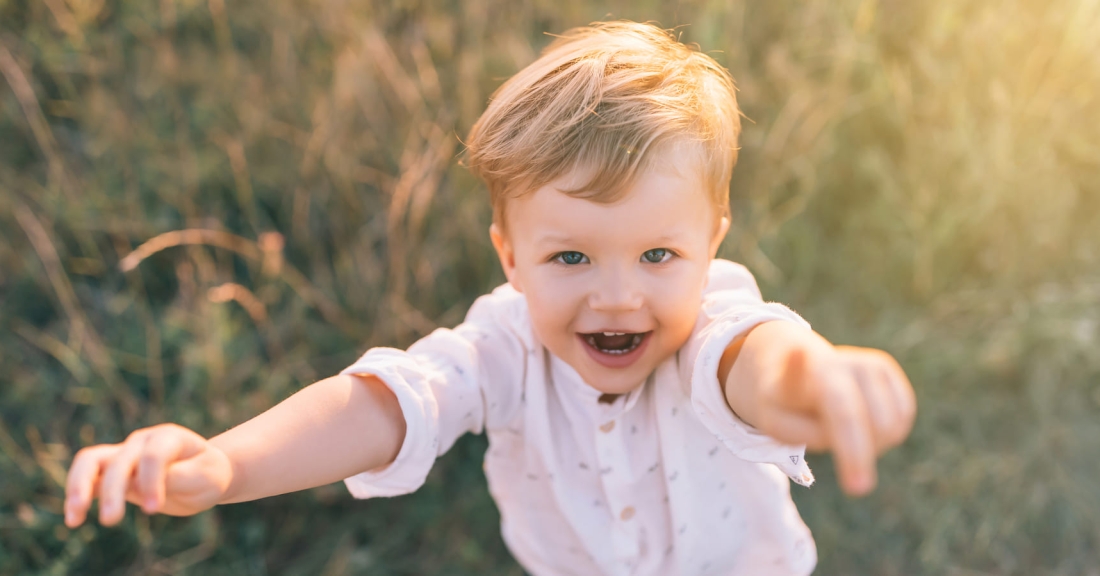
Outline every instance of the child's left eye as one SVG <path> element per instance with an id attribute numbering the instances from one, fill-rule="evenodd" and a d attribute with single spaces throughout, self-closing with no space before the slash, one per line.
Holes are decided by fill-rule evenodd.
<path id="1" fill-rule="evenodd" d="M 587 258 L 583 253 L 572 251 L 567 251 L 556 254 L 554 260 L 570 266 L 584 263 Z"/>
<path id="2" fill-rule="evenodd" d="M 660 263 L 668 260 L 673 255 L 666 249 L 660 248 L 658 249 L 652 249 L 643 253 L 643 259 L 650 263 Z"/>

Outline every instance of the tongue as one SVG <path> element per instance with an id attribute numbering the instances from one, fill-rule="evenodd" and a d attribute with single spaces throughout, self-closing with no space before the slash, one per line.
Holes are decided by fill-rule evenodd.
<path id="1" fill-rule="evenodd" d="M 624 350 L 630 348 L 635 334 L 626 334 L 619 336 L 607 336 L 601 333 L 593 334 L 596 345 L 598 348 L 606 350 Z"/>

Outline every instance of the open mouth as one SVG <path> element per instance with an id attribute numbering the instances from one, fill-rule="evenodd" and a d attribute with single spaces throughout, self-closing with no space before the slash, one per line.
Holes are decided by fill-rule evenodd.
<path id="1" fill-rule="evenodd" d="M 581 338 L 593 349 L 601 353 L 616 356 L 625 355 L 637 349 L 651 332 L 637 333 L 604 332 L 580 334 Z"/>
<path id="2" fill-rule="evenodd" d="M 577 333 L 578 338 L 585 343 L 584 347 L 591 358 L 599 364 L 608 368 L 621 369 L 633 365 L 644 353 L 653 331 L 638 333 L 614 332 Z"/>

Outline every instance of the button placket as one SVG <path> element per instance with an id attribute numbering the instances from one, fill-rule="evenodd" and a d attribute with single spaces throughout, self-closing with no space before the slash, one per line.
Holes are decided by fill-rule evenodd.
<path id="1" fill-rule="evenodd" d="M 599 431 L 596 435 L 596 456 L 598 460 L 597 469 L 600 475 L 600 480 L 610 499 L 614 493 L 616 473 L 616 468 L 622 464 L 621 453 L 621 435 L 615 430 L 614 419 L 598 427 Z"/>
<path id="2" fill-rule="evenodd" d="M 624 481 L 631 476 L 625 468 L 630 460 L 626 453 L 626 438 L 622 433 L 629 427 L 616 425 L 616 420 L 611 420 L 599 427 L 599 431 L 596 435 L 597 453 L 600 469 L 605 471 L 600 476 L 612 520 L 612 540 L 616 557 L 623 563 L 636 563 L 640 557 L 640 547 L 638 539 L 638 522 L 632 519 L 636 516 L 635 502 L 630 501 L 632 495 L 625 492 Z"/>

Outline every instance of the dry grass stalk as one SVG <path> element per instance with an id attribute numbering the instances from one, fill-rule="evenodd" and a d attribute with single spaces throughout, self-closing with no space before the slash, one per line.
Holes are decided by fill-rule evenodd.
<path id="1" fill-rule="evenodd" d="M 86 384 L 89 376 L 88 368 L 81 359 L 79 352 L 52 335 L 39 330 L 33 326 L 17 318 L 14 324 L 15 332 L 29 342 L 54 358 L 68 370 L 79 384 Z"/>
<path id="2" fill-rule="evenodd" d="M 51 176 L 67 194 L 73 194 L 75 190 L 72 186 L 61 156 L 58 151 L 56 140 L 46 119 L 33 88 L 14 57 L 4 44 L 0 42 L 0 71 L 15 95 L 26 119 L 42 152 L 47 158 Z"/>
<path id="3" fill-rule="evenodd" d="M 127 273 L 136 268 L 143 260 L 156 253 L 168 248 L 183 245 L 207 245 L 230 250 L 250 259 L 258 260 L 262 258 L 263 253 L 255 243 L 242 237 L 224 231 L 205 229 L 185 229 L 160 234 L 140 245 L 119 262 L 119 269 Z"/>
<path id="4" fill-rule="evenodd" d="M 211 302 L 220 303 L 235 301 L 243 307 L 256 324 L 264 324 L 267 320 L 267 311 L 263 303 L 247 288 L 237 283 L 227 283 L 211 288 L 207 292 L 207 297 Z"/>
<path id="5" fill-rule="evenodd" d="M 29 456 L 15 440 L 9 430 L 3 418 L 0 418 L 0 448 L 5 456 L 13 461 L 25 476 L 30 477 L 37 469 L 34 459 Z"/>
<path id="6" fill-rule="evenodd" d="M 17 220 L 29 239 L 45 269 L 48 278 L 70 322 L 70 329 L 75 338 L 82 344 L 98 374 L 103 378 L 112 394 L 119 403 L 126 417 L 132 421 L 139 414 L 139 403 L 121 378 L 106 348 L 84 313 L 80 306 L 68 277 L 62 266 L 57 252 L 46 230 L 30 210 L 22 204 L 17 204 L 14 211 Z"/>
<path id="7" fill-rule="evenodd" d="M 84 36 L 79 24 L 73 14 L 63 0 L 44 0 L 44 2 L 53 15 L 58 25 L 70 38 L 75 46 L 82 47 L 84 43 Z"/>
<path id="8" fill-rule="evenodd" d="M 269 276 L 278 276 L 283 268 L 283 249 L 285 245 L 285 239 L 282 234 L 275 232 L 266 232 L 261 234 L 258 239 L 258 245 L 263 254 L 263 258 L 261 269 L 264 275 Z"/>

